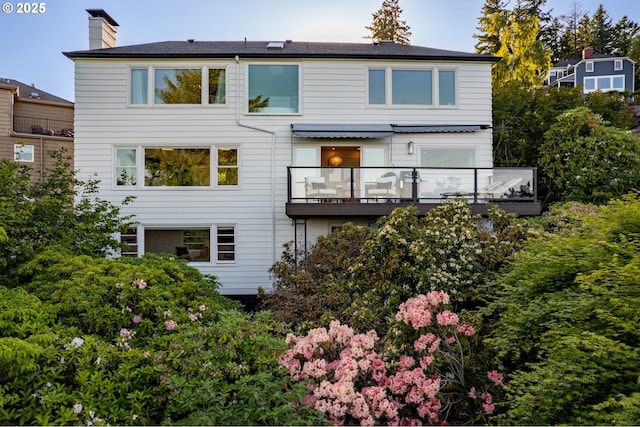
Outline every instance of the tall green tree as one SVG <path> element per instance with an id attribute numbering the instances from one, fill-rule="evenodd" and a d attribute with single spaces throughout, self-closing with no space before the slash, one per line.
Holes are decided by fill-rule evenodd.
<path id="1" fill-rule="evenodd" d="M 476 52 L 482 54 L 495 55 L 499 51 L 501 46 L 500 37 L 500 30 L 506 23 L 508 12 L 504 0 L 486 0 L 481 12 L 482 14 L 478 19 L 478 25 L 477 29 L 479 33 L 473 35 L 478 41 L 475 46 Z"/>
<path id="2" fill-rule="evenodd" d="M 591 19 L 589 27 L 590 39 L 590 44 L 596 53 L 608 54 L 613 52 L 614 32 L 614 28 L 612 24 L 611 19 L 608 13 L 601 3 Z"/>
<path id="3" fill-rule="evenodd" d="M 532 88 L 540 86 L 551 65 L 549 52 L 538 38 L 540 27 L 538 17 L 529 17 L 518 19 L 515 15 L 511 15 L 506 26 L 501 31 L 500 37 L 501 47 L 497 54 L 502 59 L 494 66 L 492 77 L 494 87 L 498 87 L 508 82 L 516 82 L 525 87 Z"/>
<path id="4" fill-rule="evenodd" d="M 373 19 L 371 25 L 364 27 L 371 32 L 366 38 L 377 40 L 389 40 L 399 44 L 409 45 L 411 33 L 410 28 L 405 21 L 400 19 L 403 11 L 399 5 L 399 0 L 383 0 L 382 6 L 379 10 L 372 14 Z"/>

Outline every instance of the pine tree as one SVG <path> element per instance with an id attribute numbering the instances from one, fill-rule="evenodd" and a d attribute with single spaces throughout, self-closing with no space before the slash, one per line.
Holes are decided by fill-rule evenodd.
<path id="1" fill-rule="evenodd" d="M 590 26 L 591 46 L 593 47 L 595 52 L 603 54 L 611 54 L 613 50 L 613 44 L 614 32 L 610 17 L 601 3 L 591 19 Z"/>
<path id="2" fill-rule="evenodd" d="M 478 19 L 479 23 L 477 30 L 481 33 L 473 35 L 478 41 L 475 46 L 476 52 L 480 54 L 495 55 L 501 49 L 500 38 L 500 31 L 505 25 L 507 21 L 508 12 L 505 4 L 503 0 L 486 0 L 482 10 L 482 16 Z"/>
<path id="3" fill-rule="evenodd" d="M 398 0 L 383 0 L 381 8 L 376 12 L 372 14 L 373 19 L 371 26 L 364 27 L 371 32 L 371 35 L 364 37 L 375 40 L 389 40 L 399 44 L 409 45 L 409 39 L 411 35 L 410 28 L 404 20 L 399 20 L 403 10 L 399 7 Z"/>

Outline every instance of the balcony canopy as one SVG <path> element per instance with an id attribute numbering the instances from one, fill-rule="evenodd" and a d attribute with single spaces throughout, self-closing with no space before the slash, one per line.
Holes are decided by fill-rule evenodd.
<path id="1" fill-rule="evenodd" d="M 394 133 L 392 126 L 387 124 L 292 124 L 291 127 L 294 136 L 302 138 L 367 138 L 371 139 L 391 137 Z"/>
<path id="2" fill-rule="evenodd" d="M 307 124 L 293 123 L 291 127 L 293 135 L 300 138 L 348 139 L 353 138 L 373 139 L 390 137 L 397 133 L 440 133 L 463 132 L 475 132 L 480 130 L 489 128 L 489 125 L 448 125 L 444 124 L 438 125 L 413 124 L 409 125 L 381 124 Z"/>

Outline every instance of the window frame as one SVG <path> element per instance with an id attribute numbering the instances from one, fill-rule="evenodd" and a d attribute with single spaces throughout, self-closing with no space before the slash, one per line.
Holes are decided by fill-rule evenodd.
<path id="1" fill-rule="evenodd" d="M 614 62 L 614 71 L 622 71 L 623 69 L 623 60 L 621 59 L 615 59 Z"/>
<path id="2" fill-rule="evenodd" d="M 216 144 L 212 145 L 185 146 L 173 145 L 169 146 L 151 145 L 140 145 L 136 146 L 126 145 L 114 145 L 112 148 L 112 188 L 119 190 L 130 190 L 134 189 L 156 191 L 167 191 L 176 190 L 183 191 L 186 189 L 195 191 L 216 190 L 237 190 L 241 188 L 242 182 L 242 150 L 240 144 Z M 145 180 L 145 150 L 150 149 L 161 149 L 164 148 L 209 150 L 209 185 L 203 186 L 147 186 Z M 218 149 L 232 149 L 237 150 L 237 164 L 233 167 L 237 169 L 238 180 L 237 184 L 225 185 L 218 184 Z M 118 169 L 124 167 L 118 164 L 118 150 L 134 150 L 136 158 L 135 166 L 127 166 L 131 169 L 135 169 L 135 174 L 136 184 L 132 185 L 118 184 Z"/>
<path id="3" fill-rule="evenodd" d="M 590 93 L 598 91 L 605 92 L 611 92 L 615 91 L 620 92 L 624 92 L 626 87 L 626 82 L 625 75 L 621 74 L 616 75 L 598 76 L 588 77 L 584 77 L 583 82 L 583 93 Z M 607 89 L 603 89 L 599 87 L 598 83 L 600 79 L 608 79 L 611 86 Z M 614 86 L 614 79 L 622 79 L 622 87 L 618 88 Z M 593 89 L 587 89 L 586 81 L 593 81 L 594 87 Z"/>
<path id="4" fill-rule="evenodd" d="M 594 72 L 594 61 L 586 61 L 585 64 L 585 72 L 589 73 Z"/>
<path id="5" fill-rule="evenodd" d="M 238 145 L 231 144 L 229 145 L 218 145 L 212 146 L 212 150 L 215 150 L 215 165 L 213 165 L 213 172 L 215 176 L 215 182 L 214 186 L 218 189 L 236 189 L 240 187 L 241 177 L 240 171 L 241 157 L 241 151 Z M 237 169 L 237 184 L 220 184 L 218 177 L 219 170 L 220 168 L 225 169 Z M 236 150 L 236 165 L 234 166 L 220 165 L 219 154 L 220 150 L 226 150 L 224 149 Z"/>
<path id="6" fill-rule="evenodd" d="M 14 144 L 14 161 L 24 163 L 34 163 L 35 159 L 35 146 L 31 144 Z M 30 159 L 25 159 L 19 157 L 25 154 L 30 154 Z M 25 149 L 29 149 L 26 152 Z"/>
<path id="7" fill-rule="evenodd" d="M 250 62 L 245 65 L 244 72 L 245 78 L 244 97 L 244 112 L 246 115 L 269 116 L 297 116 L 303 114 L 303 92 L 302 88 L 303 72 L 303 67 L 302 63 L 294 62 Z M 257 111 L 249 111 L 249 104 L 251 87 L 250 86 L 250 68 L 253 66 L 293 66 L 297 67 L 297 73 L 298 77 L 297 86 L 297 93 L 298 107 L 296 112 L 287 112 L 269 111 L 265 112 Z"/>
<path id="8" fill-rule="evenodd" d="M 169 65 L 129 64 L 127 67 L 127 107 L 138 108 L 180 108 L 197 107 L 220 108 L 228 106 L 228 97 L 227 97 L 229 86 L 228 78 L 229 74 L 229 66 L 225 65 L 215 66 L 217 65 L 178 63 Z M 200 70 L 201 74 L 201 101 L 197 104 L 167 103 L 155 103 L 155 78 L 157 69 L 189 69 Z M 210 70 L 223 70 L 225 75 L 223 93 L 225 102 L 209 103 L 209 74 Z M 147 70 L 146 82 L 147 86 L 146 91 L 146 102 L 142 103 L 136 103 L 132 102 L 132 93 L 133 87 L 132 70 Z"/>
<path id="9" fill-rule="evenodd" d="M 215 261 L 211 261 L 221 265 L 235 265 L 238 261 L 238 252 L 237 248 L 238 244 L 237 228 L 237 224 L 228 223 L 228 224 L 221 223 L 214 225 L 216 242 Z M 229 230 L 230 228 L 232 231 L 231 235 L 232 239 L 232 243 L 230 245 L 228 242 L 220 243 L 220 230 Z M 228 254 L 232 254 L 233 259 L 220 259 L 220 254 Z M 232 250 L 221 251 L 220 246 L 233 246 Z M 230 236 L 226 234 L 222 236 Z M 211 254 L 213 256 L 213 250 Z"/>
<path id="10" fill-rule="evenodd" d="M 392 65 L 384 66 L 376 65 L 366 66 L 366 108 L 404 109 L 410 108 L 417 109 L 455 109 L 459 108 L 459 67 L 435 66 L 419 67 L 405 67 Z M 431 104 L 393 104 L 393 71 L 431 71 Z M 384 71 L 385 75 L 384 80 L 384 93 L 385 103 L 371 104 L 371 86 L 370 71 Z M 451 72 L 454 74 L 453 81 L 454 86 L 453 91 L 454 104 L 440 104 L 440 72 Z"/>

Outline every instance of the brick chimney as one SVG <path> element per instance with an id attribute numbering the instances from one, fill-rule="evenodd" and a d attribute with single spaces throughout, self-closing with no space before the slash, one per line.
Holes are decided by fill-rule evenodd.
<path id="1" fill-rule="evenodd" d="M 117 43 L 117 29 L 118 23 L 112 18 L 102 9 L 87 9 L 86 11 L 90 14 L 89 21 L 89 49 L 99 49 L 116 47 Z"/>
<path id="2" fill-rule="evenodd" d="M 592 55 L 594 54 L 594 49 L 591 47 L 585 47 L 582 51 L 582 58 L 583 60 L 588 58 Z"/>

